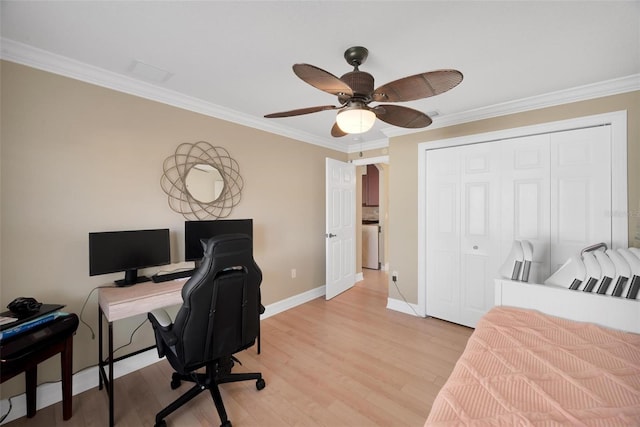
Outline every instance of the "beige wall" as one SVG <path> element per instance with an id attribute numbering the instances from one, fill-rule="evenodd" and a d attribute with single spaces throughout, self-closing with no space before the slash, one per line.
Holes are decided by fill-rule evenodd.
<path id="1" fill-rule="evenodd" d="M 238 164 L 245 184 L 241 201 L 229 218 L 254 218 L 255 258 L 263 272 L 262 296 L 265 306 L 325 284 L 325 177 L 325 156 L 346 161 L 347 154 L 304 143 L 8 62 L 1 62 L 1 240 L 0 304 L 4 307 L 17 296 L 32 296 L 41 301 L 66 304 L 66 310 L 78 313 L 93 288 L 119 278 L 122 274 L 88 277 L 88 232 L 148 228 L 171 228 L 173 262 L 181 262 L 184 256 L 183 230 L 184 218 L 171 210 L 160 186 L 163 160 L 172 154 L 180 143 L 204 140 L 227 149 Z M 80 325 L 74 344 L 74 371 L 97 363 L 97 343 L 86 326 Z M 126 343 L 131 332 L 145 317 L 141 316 L 130 321 L 115 322 L 116 346 Z M 82 317 L 95 331 L 97 323 L 97 294 L 93 292 Z M 44 363 L 38 378 L 41 382 L 59 378 L 57 359 Z M 150 327 L 146 324 L 135 336 L 131 350 L 152 344 Z M 2 397 L 22 391 L 23 377 L 19 377 L 2 385 Z M 291 279 L 292 268 L 297 269 L 297 278 Z"/>
<path id="2" fill-rule="evenodd" d="M 488 132 L 622 110 L 627 110 L 628 130 L 628 186 L 629 244 L 640 248 L 640 91 L 574 103 L 527 112 L 462 124 L 394 138 L 390 142 L 389 150 L 390 162 L 390 195 L 389 212 L 390 270 L 397 270 L 399 274 L 398 284 L 404 296 L 411 302 L 417 302 L 417 272 L 418 268 L 417 251 L 418 244 L 417 229 L 417 192 L 418 188 L 417 175 L 417 147 L 419 143 Z M 391 286 L 390 291 L 390 298 L 401 298 Z"/>

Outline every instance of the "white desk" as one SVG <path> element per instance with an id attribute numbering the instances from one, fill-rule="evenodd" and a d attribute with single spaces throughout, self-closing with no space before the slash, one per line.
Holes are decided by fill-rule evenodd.
<path id="1" fill-rule="evenodd" d="M 155 309 L 165 307 L 182 303 L 181 290 L 187 279 L 176 280 L 158 283 L 146 282 L 127 287 L 110 287 L 100 288 L 98 298 L 99 306 L 107 321 L 111 322 L 122 319 L 149 312 Z"/>
<path id="2" fill-rule="evenodd" d="M 113 322 L 137 315 L 147 313 L 155 309 L 174 305 L 182 304 L 181 290 L 187 279 L 182 279 L 160 283 L 146 282 L 127 287 L 110 287 L 100 288 L 98 293 L 99 315 L 99 362 L 99 390 L 104 384 L 107 390 L 109 401 L 109 426 L 114 427 L 113 367 L 114 362 L 156 347 L 149 347 L 113 360 Z M 108 355 L 106 360 L 103 356 L 103 329 L 102 321 L 103 315 L 108 323 Z M 105 372 L 105 366 L 108 366 L 108 376 Z"/>

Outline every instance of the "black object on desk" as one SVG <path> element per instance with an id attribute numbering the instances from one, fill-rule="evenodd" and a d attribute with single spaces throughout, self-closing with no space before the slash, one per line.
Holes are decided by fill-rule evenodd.
<path id="1" fill-rule="evenodd" d="M 0 384 L 25 371 L 27 410 L 27 418 L 35 416 L 36 408 L 37 364 L 61 352 L 61 372 L 63 403 L 63 420 L 69 420 L 72 415 L 72 372 L 73 338 L 79 322 L 77 315 L 73 314 L 65 314 L 51 321 L 4 340 L 0 341 Z"/>
<path id="2" fill-rule="evenodd" d="M 55 304 L 42 304 L 39 308 L 39 310 L 25 314 L 18 314 L 11 311 L 7 311 L 0 313 L 0 317 L 11 317 L 17 320 L 4 324 L 0 325 L 0 331 L 2 331 L 15 327 L 49 313 L 62 309 L 65 305 Z"/>
<path id="3" fill-rule="evenodd" d="M 194 272 L 194 269 L 188 269 L 190 270 L 185 270 L 174 272 L 162 274 L 154 274 L 150 279 L 155 283 L 164 282 L 192 276 Z"/>

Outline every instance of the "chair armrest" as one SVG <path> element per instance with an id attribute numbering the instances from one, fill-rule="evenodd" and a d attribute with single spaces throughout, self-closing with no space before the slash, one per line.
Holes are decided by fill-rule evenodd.
<path id="1" fill-rule="evenodd" d="M 157 309 L 148 313 L 148 317 L 152 324 L 156 324 L 161 328 L 165 330 L 169 330 L 172 324 L 172 321 L 168 313 L 163 309 Z"/>
<path id="2" fill-rule="evenodd" d="M 177 343 L 177 339 L 172 330 L 173 324 L 167 312 L 161 308 L 148 313 L 148 318 L 152 325 L 154 331 L 159 358 L 165 355 L 167 347 L 172 347 Z"/>

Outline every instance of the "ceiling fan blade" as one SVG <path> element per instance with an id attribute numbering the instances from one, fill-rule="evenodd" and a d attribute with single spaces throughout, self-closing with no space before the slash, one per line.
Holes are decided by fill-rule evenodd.
<path id="1" fill-rule="evenodd" d="M 334 137 L 341 137 L 347 135 L 347 133 L 341 130 L 336 122 L 333 126 L 331 130 L 331 135 Z"/>
<path id="2" fill-rule="evenodd" d="M 389 105 L 385 104 L 372 108 L 377 118 L 389 124 L 396 126 L 407 128 L 421 128 L 429 126 L 432 122 L 432 119 L 427 115 L 417 110 L 406 107 L 394 105 Z"/>
<path id="3" fill-rule="evenodd" d="M 331 105 L 322 106 L 310 107 L 293 110 L 282 112 L 268 114 L 263 117 L 268 118 L 277 118 L 295 116 L 301 115 L 308 114 L 321 111 L 338 109 L 339 107 Z"/>
<path id="4" fill-rule="evenodd" d="M 379 102 L 402 102 L 425 98 L 440 94 L 453 88 L 459 84 L 463 79 L 462 73 L 456 70 L 450 69 L 446 69 L 422 73 L 396 80 L 386 84 L 376 89 L 373 94 L 373 100 Z"/>
<path id="5" fill-rule="evenodd" d="M 301 79 L 312 86 L 328 93 L 335 95 L 344 95 L 353 96 L 353 90 L 349 86 L 334 75 L 326 71 L 312 65 L 306 64 L 294 64 L 293 69 L 294 73 Z"/>

